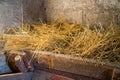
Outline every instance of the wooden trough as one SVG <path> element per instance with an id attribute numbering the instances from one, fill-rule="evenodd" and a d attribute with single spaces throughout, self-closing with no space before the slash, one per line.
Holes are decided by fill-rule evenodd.
<path id="1" fill-rule="evenodd" d="M 33 56 L 34 53 L 34 60 L 31 62 L 33 62 L 35 70 L 32 74 L 32 72 L 21 73 L 17 73 L 9 74 L 0 75 L 0 80 L 31 80 L 120 80 L 120 66 L 115 65 L 111 63 L 104 63 L 104 64 L 98 61 L 88 59 L 84 59 L 79 57 L 75 57 L 68 55 L 59 54 L 55 54 L 47 52 L 39 51 L 34 52 L 32 51 L 26 51 L 26 53 L 28 53 Z M 44 79 L 43 77 L 44 75 Z"/>
<path id="2" fill-rule="evenodd" d="M 93 60 L 78 58 L 80 57 L 73 57 L 69 55 L 57 54 L 50 53 L 48 52 L 43 52 L 39 51 L 34 53 L 36 53 L 36 56 L 34 62 L 34 66 L 36 71 L 44 71 L 55 74 L 60 75 L 71 78 L 71 79 L 76 80 L 120 80 L 120 66 L 114 65 L 111 63 L 106 63 L 102 64 L 101 62 Z M 32 51 L 31 53 L 33 53 Z"/>

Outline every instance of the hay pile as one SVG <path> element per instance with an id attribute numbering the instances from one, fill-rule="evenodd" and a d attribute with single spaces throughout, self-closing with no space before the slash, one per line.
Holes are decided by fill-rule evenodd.
<path id="1" fill-rule="evenodd" d="M 91 29 L 88 27 L 80 25 L 68 23 L 64 21 L 55 21 L 48 24 L 40 24 L 32 25 L 26 24 L 21 28 L 15 28 L 10 31 L 13 34 L 3 34 L 2 37 L 5 43 L 4 46 L 4 50 L 22 50 L 27 49 L 36 50 L 47 51 L 55 53 L 66 54 L 76 56 L 91 58 L 105 60 L 103 59 L 108 60 L 111 62 L 115 62 L 119 64 L 120 64 L 120 27 L 115 27 L 112 25 L 105 29 L 106 28 L 99 27 L 99 29 L 96 28 L 92 29 Z"/>

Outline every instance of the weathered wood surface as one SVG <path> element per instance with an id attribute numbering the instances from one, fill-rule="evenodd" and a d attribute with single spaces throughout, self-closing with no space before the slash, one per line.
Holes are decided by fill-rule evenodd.
<path id="1" fill-rule="evenodd" d="M 90 60 L 74 57 L 59 54 L 55 54 L 46 52 L 42 52 L 38 51 L 37 53 L 36 51 L 36 56 L 34 62 L 35 60 L 34 65 L 36 70 L 52 69 L 62 71 L 71 73 L 79 75 L 81 75 L 94 78 L 99 79 L 109 80 L 115 78 L 115 79 L 120 78 L 120 70 L 119 66 L 117 66 L 115 67 L 114 65 L 110 64 L 102 64 L 98 62 Z"/>
<path id="2" fill-rule="evenodd" d="M 23 72 L 28 72 L 33 71 L 32 68 L 31 64 L 29 64 L 29 60 L 26 53 L 22 51 L 9 51 L 4 54 L 6 55 L 8 64 L 12 71 L 12 72 L 16 73 Z"/>
<path id="3" fill-rule="evenodd" d="M 52 73 L 47 72 L 38 70 L 39 71 L 36 71 L 34 72 L 32 80 L 74 80 L 74 79 L 63 76 L 54 74 Z"/>
<path id="4" fill-rule="evenodd" d="M 31 80 L 32 76 L 33 73 L 31 72 L 27 73 L 21 73 L 9 74 L 0 75 L 0 80 Z"/>
<path id="5" fill-rule="evenodd" d="M 100 80 L 98 79 L 92 78 L 84 76 L 80 76 L 73 74 L 60 71 L 51 70 L 47 71 L 38 70 L 34 72 L 33 75 L 32 80 Z M 52 71 L 52 72 L 51 73 L 51 71 Z"/>

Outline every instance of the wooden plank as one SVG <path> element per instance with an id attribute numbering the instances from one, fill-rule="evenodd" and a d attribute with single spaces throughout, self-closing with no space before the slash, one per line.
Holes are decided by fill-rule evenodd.
<path id="1" fill-rule="evenodd" d="M 0 80 L 31 80 L 33 72 L 32 74 L 32 72 L 28 72 L 26 73 L 20 73 L 8 74 L 0 75 Z"/>
<path id="2" fill-rule="evenodd" d="M 103 79 L 108 80 L 112 78 L 113 78 L 113 74 L 115 75 L 120 73 L 120 68 L 112 66 L 111 64 L 111 66 L 106 64 L 102 64 L 98 62 L 87 60 L 79 58 L 73 57 L 67 55 L 66 57 L 66 55 L 56 54 L 45 52 L 38 51 L 37 53 L 36 51 L 36 57 L 34 61 L 35 61 L 34 63 L 35 69 L 39 70 L 47 68 L 61 71 L 72 73 L 76 74 L 90 77 L 98 79 Z M 117 73 L 113 71 L 116 71 L 117 69 Z M 120 76 L 116 76 L 114 77 L 118 77 Z M 110 74 L 107 74 L 108 73 Z"/>
<path id="3" fill-rule="evenodd" d="M 53 74 L 58 75 L 69 78 L 75 80 L 98 80 L 100 79 L 93 78 L 86 76 L 75 74 L 67 72 L 62 71 L 49 68 L 48 69 L 46 68 L 42 68 L 38 70 L 37 69 L 37 73 L 41 75 L 41 72 L 38 71 L 42 71 Z M 42 75 L 43 75 L 43 74 L 42 73 Z M 34 75 L 34 77 L 35 77 L 35 76 Z"/>
<path id="4" fill-rule="evenodd" d="M 45 70 L 46 71 L 38 70 L 34 72 L 32 80 L 97 80 L 99 79 L 95 79 L 83 76 L 80 76 L 69 73 L 66 73 L 58 71 L 60 74 L 56 74 L 56 70 L 55 73 L 52 69 L 51 71 L 53 72 L 48 71 L 50 72 L 48 72 Z M 66 74 L 67 74 L 67 75 L 66 76 Z"/>
<path id="5" fill-rule="evenodd" d="M 73 79 L 59 75 L 58 75 L 51 73 L 43 71 L 35 71 L 33 75 L 33 76 L 32 80 L 75 80 Z M 79 80 L 80 80 L 80 79 L 79 78 Z"/>

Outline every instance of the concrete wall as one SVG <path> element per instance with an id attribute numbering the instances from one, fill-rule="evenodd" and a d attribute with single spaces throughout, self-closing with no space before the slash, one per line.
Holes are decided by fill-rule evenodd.
<path id="1" fill-rule="evenodd" d="M 37 22 L 38 20 L 47 21 L 55 20 L 61 18 L 68 20 L 70 22 L 74 22 L 87 25 L 95 25 L 99 23 L 100 24 L 105 25 L 103 26 L 108 26 L 111 22 L 117 25 L 120 25 L 120 0 L 0 0 L 0 26 L 13 26 L 19 25 L 21 24 L 22 16 L 22 11 L 21 7 L 23 4 L 23 17 L 25 22 Z M 20 20 L 16 20 L 16 17 L 18 19 Z M 0 27 L 1 28 L 3 27 Z"/>
<path id="2" fill-rule="evenodd" d="M 118 25 L 120 25 L 120 0 L 44 0 L 45 2 L 45 7 L 46 17 L 48 21 L 51 20 L 59 18 L 63 18 L 69 20 L 67 21 L 79 23 L 87 25 L 93 25 L 97 23 L 103 24 L 103 25 L 107 26 L 112 22 Z"/>
<path id="3" fill-rule="evenodd" d="M 4 32 L 3 29 L 3 28 L 7 27 L 11 27 L 20 25 L 21 23 L 21 15 L 22 17 L 21 12 L 21 7 L 20 0 L 0 0 L 0 33 Z"/>
<path id="4" fill-rule="evenodd" d="M 45 21 L 46 17 L 45 14 L 44 5 L 44 3 L 45 5 L 44 0 L 23 0 L 23 6 L 24 20 L 26 22 L 36 22 L 40 20 L 43 21 Z"/>

